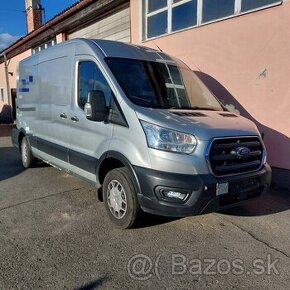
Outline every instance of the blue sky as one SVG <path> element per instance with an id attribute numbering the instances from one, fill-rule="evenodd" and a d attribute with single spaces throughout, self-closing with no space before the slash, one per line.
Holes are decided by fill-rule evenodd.
<path id="1" fill-rule="evenodd" d="M 2 0 L 0 7 L 0 51 L 15 41 L 19 38 L 27 34 L 25 13 L 23 12 L 25 9 L 25 0 L 10 0 L 6 1 Z M 77 0 L 41 0 L 42 6 L 45 8 L 46 20 L 48 20 L 66 8 L 77 2 Z"/>

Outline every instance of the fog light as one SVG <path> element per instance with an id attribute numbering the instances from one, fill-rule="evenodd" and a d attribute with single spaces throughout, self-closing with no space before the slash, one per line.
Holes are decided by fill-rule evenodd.
<path id="1" fill-rule="evenodd" d="M 184 200 L 187 195 L 188 194 L 183 193 L 170 190 L 170 191 L 168 190 L 164 190 L 163 193 L 164 196 L 168 198 L 175 198 L 180 200 Z"/>

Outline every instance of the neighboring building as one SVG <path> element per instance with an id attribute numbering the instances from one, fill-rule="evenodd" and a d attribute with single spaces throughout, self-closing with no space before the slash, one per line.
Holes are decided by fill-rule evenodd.
<path id="1" fill-rule="evenodd" d="M 25 0 L 26 8 L 28 34 L 0 53 L 0 112 L 4 104 L 14 104 L 16 96 L 16 86 L 17 66 L 19 61 L 48 47 L 72 38 L 80 37 L 101 38 L 126 42 L 130 42 L 130 25 L 129 0 L 85 0 L 79 1 L 74 5 L 57 15 L 46 23 L 42 25 L 42 8 L 40 0 Z"/>
<path id="2" fill-rule="evenodd" d="M 84 0 L 77 3 L 37 29 L 39 22 L 34 21 L 34 30 L 5 50 L 8 68 L 5 75 L 4 56 L 0 57 L 0 111 L 3 103 L 8 103 L 8 91 L 16 88 L 16 66 L 20 59 L 60 42 L 76 37 L 103 38 L 135 43 L 162 50 L 178 57 L 185 61 L 226 105 L 233 110 L 254 121 L 263 135 L 268 151 L 268 161 L 274 169 L 274 180 L 278 185 L 290 188 L 290 117 L 290 87 L 288 78 L 290 74 L 290 1 L 264 0 L 135 0 L 128 1 L 114 0 Z M 36 13 L 27 13 L 28 18 L 37 15 L 37 10 L 41 9 L 40 1 L 26 0 L 26 8 L 33 7 Z M 5 82 L 8 76 L 10 85 Z"/>

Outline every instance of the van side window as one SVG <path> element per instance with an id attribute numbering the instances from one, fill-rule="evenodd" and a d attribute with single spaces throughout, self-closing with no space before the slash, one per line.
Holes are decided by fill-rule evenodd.
<path id="1" fill-rule="evenodd" d="M 94 90 L 99 90 L 103 91 L 104 95 L 105 95 L 107 107 L 108 105 L 109 107 L 111 98 L 113 94 L 109 85 L 102 73 L 98 67 L 94 62 L 90 61 L 84 61 L 79 63 L 78 70 L 78 104 L 83 110 L 87 100 L 88 92 Z"/>

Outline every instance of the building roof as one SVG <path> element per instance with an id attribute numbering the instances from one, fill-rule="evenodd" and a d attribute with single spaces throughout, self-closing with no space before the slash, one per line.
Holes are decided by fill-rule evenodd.
<path id="1" fill-rule="evenodd" d="M 8 59 L 44 42 L 46 40 L 50 39 L 54 36 L 60 33 L 79 28 L 86 23 L 92 21 L 92 15 L 101 15 L 106 13 L 112 9 L 130 1 L 128 0 L 79 0 L 74 4 L 59 13 L 45 23 L 39 28 L 31 32 L 23 37 L 19 39 L 14 43 L 5 49 L 0 52 L 0 55 L 5 53 Z M 2 56 L 0 58 L 0 64 L 4 61 Z"/>

